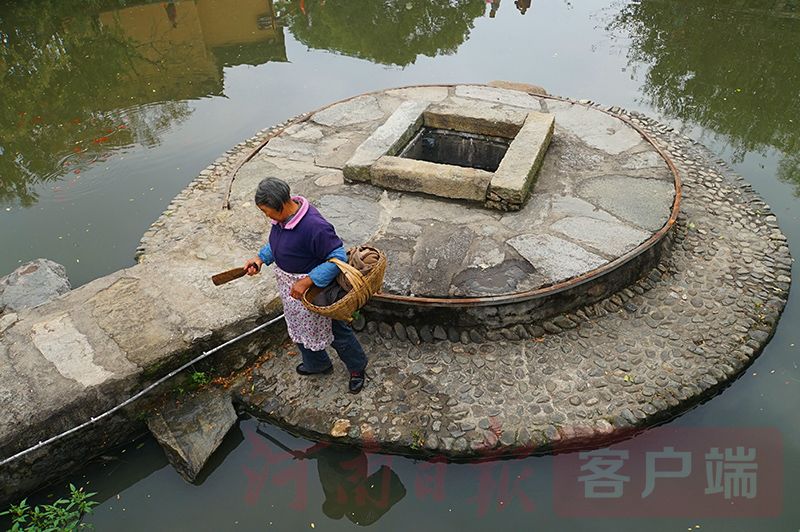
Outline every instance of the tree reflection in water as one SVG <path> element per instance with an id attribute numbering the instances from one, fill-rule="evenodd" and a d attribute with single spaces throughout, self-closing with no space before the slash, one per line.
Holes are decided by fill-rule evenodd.
<path id="1" fill-rule="evenodd" d="M 286 61 L 283 32 L 276 22 L 271 2 L 263 0 L 191 0 L 163 3 L 117 0 L 33 0 L 24 2 L 0 2 L 0 92 L 4 101 L 0 109 L 0 203 L 16 201 L 28 207 L 37 201 L 37 187 L 70 176 L 67 187 L 92 164 L 103 161 L 110 151 L 135 144 L 147 147 L 156 146 L 164 132 L 188 118 L 192 111 L 186 101 L 223 93 L 223 67 L 240 64 L 259 64 L 270 61 Z"/>
<path id="2" fill-rule="evenodd" d="M 4 99 L 0 114 L 1 149 L 0 158 L 0 202 L 18 201 L 27 206 L 37 201 L 36 187 L 44 183 L 57 181 L 67 174 L 74 179 L 91 164 L 102 162 L 111 150 L 137 142 L 149 145 L 157 142 L 159 132 L 189 115 L 189 109 L 184 103 L 167 101 L 147 106 L 141 114 L 131 111 L 132 103 L 149 103 L 130 99 L 130 86 L 119 82 L 120 75 L 140 56 L 133 41 L 124 38 L 114 28 L 102 26 L 97 16 L 102 2 L 64 2 L 51 0 L 4 4 L 0 13 L 0 32 L 3 44 L 0 48 L 0 90 Z"/>
<path id="3" fill-rule="evenodd" d="M 419 55 L 431 57 L 455 53 L 458 47 L 467 39 L 475 20 L 484 14 L 485 0 L 450 0 L 445 2 L 424 0 L 277 0 L 275 4 L 276 10 L 281 12 L 282 21 L 290 30 L 297 40 L 312 48 L 328 50 L 382 64 L 404 66 L 414 63 Z"/>
<path id="4" fill-rule="evenodd" d="M 779 178 L 795 184 L 800 195 L 800 158 L 797 154 L 800 143 L 800 85 L 800 4 L 792 0 L 766 0 L 759 2 L 744 0 L 680 0 L 669 2 L 655 0 L 626 4 L 609 24 L 608 29 L 623 38 L 631 38 L 627 52 L 630 66 L 635 69 L 643 65 L 647 71 L 642 89 L 652 105 L 667 115 L 698 124 L 725 137 L 731 145 L 736 160 L 741 160 L 747 152 L 763 152 L 775 148 L 785 155 L 779 166 Z"/>

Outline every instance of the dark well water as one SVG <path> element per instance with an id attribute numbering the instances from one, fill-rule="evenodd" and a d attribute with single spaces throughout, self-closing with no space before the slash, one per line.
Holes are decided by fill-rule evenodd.
<path id="1" fill-rule="evenodd" d="M 510 146 L 510 140 L 501 138 L 442 129 L 423 127 L 409 142 L 398 156 L 441 164 L 475 168 L 491 172 L 495 172 Z"/>
<path id="2" fill-rule="evenodd" d="M 0 1 L 0 273 L 8 273 L 20 263 L 43 256 L 65 264 L 74 286 L 130 265 L 138 239 L 176 193 L 222 152 L 260 129 L 342 98 L 368 91 L 417 83 L 480 82 L 502 79 L 540 84 L 553 93 L 643 111 L 704 142 L 750 181 L 775 211 L 796 257 L 800 253 L 800 5 L 796 0 L 563 1 L 395 0 L 203 0 L 153 3 L 117 0 Z M 623 492 L 589 509 L 577 477 L 593 472 L 570 469 L 570 454 L 474 464 L 439 464 L 349 450 L 321 449 L 295 461 L 282 447 L 305 450 L 314 444 L 248 418 L 229 434 L 200 486 L 187 485 L 168 465 L 159 447 L 149 438 L 112 452 L 69 479 L 98 492 L 102 503 L 88 520 L 100 530 L 348 529 L 369 524 L 379 529 L 462 530 L 508 529 L 579 530 L 798 530 L 800 523 L 796 492 L 800 491 L 800 375 L 797 358 L 798 290 L 794 290 L 775 336 L 761 357 L 722 394 L 667 424 L 616 447 L 630 454 L 607 491 L 622 486 Z M 707 450 L 752 446 L 779 459 L 782 475 L 762 469 L 754 499 L 703 493 Z M 683 463 L 675 459 L 647 468 L 646 457 L 667 447 L 691 453 L 693 484 L 684 478 L 663 478 L 664 470 L 680 471 Z M 646 498 L 648 478 L 656 485 Z"/>

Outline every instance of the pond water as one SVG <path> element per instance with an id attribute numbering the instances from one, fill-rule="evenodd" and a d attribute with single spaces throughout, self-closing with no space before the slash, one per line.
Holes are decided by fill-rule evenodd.
<path id="1" fill-rule="evenodd" d="M 641 111 L 676 127 L 705 144 L 747 178 L 772 207 L 796 257 L 800 253 L 800 4 L 797 0 L 643 0 L 639 2 L 600 0 L 447 0 L 203 0 L 167 2 L 112 0 L 0 1 L 0 275 L 40 256 L 65 264 L 74 287 L 132 264 L 137 240 L 178 191 L 224 151 L 263 128 L 336 100 L 363 92 L 410 84 L 510 80 L 542 85 L 552 93 Z M 577 476 L 593 472 L 570 469 L 575 453 L 473 464 L 440 464 L 342 449 L 314 449 L 305 460 L 292 460 L 286 449 L 305 450 L 314 445 L 254 419 L 245 419 L 225 441 L 200 485 L 184 484 L 151 438 L 111 452 L 70 479 L 98 493 L 99 506 L 88 520 L 100 530 L 346 529 L 355 527 L 484 530 L 488 527 L 572 530 L 798 530 L 800 507 L 791 503 L 800 488 L 800 372 L 798 368 L 798 291 L 794 290 L 774 338 L 759 359 L 718 397 L 616 448 L 630 454 L 598 506 L 595 492 L 574 498 Z M 779 468 L 762 467 L 757 485 L 742 486 L 752 499 L 705 492 L 709 449 L 748 446 L 759 437 Z M 694 484 L 679 475 L 683 463 L 648 467 L 646 457 L 667 447 L 691 453 Z M 661 474 L 651 494 L 643 486 L 657 469 Z"/>

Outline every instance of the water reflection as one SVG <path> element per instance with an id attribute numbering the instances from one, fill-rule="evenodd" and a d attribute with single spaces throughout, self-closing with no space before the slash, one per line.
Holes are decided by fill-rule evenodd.
<path id="1" fill-rule="evenodd" d="M 526 11 L 531 8 L 531 0 L 516 0 L 515 5 L 519 11 L 522 15 L 525 15 Z"/>
<path id="2" fill-rule="evenodd" d="M 287 26 L 298 40 L 313 48 L 320 48 L 382 64 L 404 66 L 414 63 L 417 57 L 451 54 L 467 39 L 478 17 L 496 15 L 501 0 L 451 0 L 445 3 L 420 0 L 351 1 L 341 0 L 190 0 L 162 2 L 95 0 L 90 2 L 46 0 L 0 3 L 0 91 L 4 97 L 0 115 L 0 203 L 34 204 L 46 184 L 56 196 L 79 184 L 83 172 L 105 162 L 111 152 L 133 145 L 152 147 L 158 145 L 165 132 L 187 119 L 193 111 L 187 101 L 223 94 L 223 68 L 236 65 L 287 61 L 283 26 Z M 530 8 L 531 0 L 515 0 L 515 7 L 522 15 Z"/>
<path id="3" fill-rule="evenodd" d="M 336 520 L 345 517 L 356 525 L 367 526 L 375 523 L 406 495 L 406 489 L 397 474 L 386 465 L 381 465 L 373 474 L 368 474 L 368 457 L 361 448 L 346 446 L 335 446 L 325 442 L 313 444 L 304 451 L 293 450 L 273 437 L 260 422 L 256 432 L 297 460 L 316 460 L 319 478 L 325 498 L 321 505 L 325 515 Z"/>
<path id="4" fill-rule="evenodd" d="M 759 2 L 740 0 L 681 0 L 677 2 L 650 1 L 626 4 L 615 16 L 609 26 L 619 37 L 630 40 L 627 52 L 631 68 L 643 63 L 647 71 L 642 90 L 649 103 L 666 114 L 707 128 L 725 136 L 734 152 L 734 160 L 739 160 L 748 152 L 764 152 L 773 148 L 784 153 L 784 158 L 779 167 L 779 178 L 795 184 L 800 195 L 800 158 L 797 154 L 800 143 L 800 5 L 795 0 L 766 0 Z"/>
<path id="5" fill-rule="evenodd" d="M 110 151 L 134 144 L 155 146 L 165 131 L 188 118 L 192 110 L 185 101 L 223 93 L 223 67 L 241 64 L 257 65 L 270 61 L 287 61 L 282 28 L 277 23 L 272 3 L 265 0 L 201 0 L 121 6 L 115 2 L 100 0 L 89 2 L 41 0 L 0 4 L 0 92 L 4 97 L 0 113 L 0 202 L 31 205 L 37 201 L 37 187 L 69 175 L 69 179 L 53 188 L 72 187 L 88 167 L 104 161 Z"/>
<path id="6" fill-rule="evenodd" d="M 490 3 L 490 8 L 488 16 L 491 18 L 495 18 L 498 8 L 499 10 L 500 4 L 500 0 L 490 0 L 489 5 Z"/>
<path id="7" fill-rule="evenodd" d="M 484 0 L 451 0 L 447 2 L 432 2 L 428 0 L 389 0 L 360 2 L 351 0 L 277 0 L 275 4 L 284 22 L 295 38 L 311 48 L 328 50 L 382 64 L 404 66 L 414 63 L 419 55 L 431 57 L 455 53 L 458 47 L 467 39 L 476 19 L 484 14 Z"/>

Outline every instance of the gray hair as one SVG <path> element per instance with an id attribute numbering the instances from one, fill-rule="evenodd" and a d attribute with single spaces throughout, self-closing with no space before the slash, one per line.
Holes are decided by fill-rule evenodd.
<path id="1" fill-rule="evenodd" d="M 291 199 L 289 185 L 283 180 L 273 177 L 267 177 L 260 182 L 255 193 L 255 201 L 256 205 L 263 205 L 280 212 L 283 205 Z"/>

